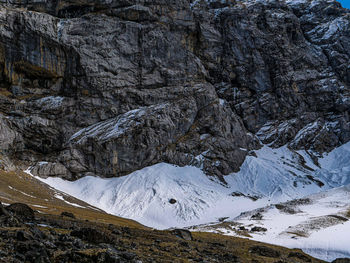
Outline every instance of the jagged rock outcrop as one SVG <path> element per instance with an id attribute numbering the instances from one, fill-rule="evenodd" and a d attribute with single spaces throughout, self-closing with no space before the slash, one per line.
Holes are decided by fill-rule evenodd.
<path id="1" fill-rule="evenodd" d="M 3 0 L 0 10 L 0 127 L 6 139 L 0 138 L 2 154 L 26 165 L 33 165 L 32 173 L 42 176 L 60 176 L 71 180 L 90 174 L 106 177 L 119 176 L 159 162 L 201 166 L 210 175 L 222 176 L 238 170 L 250 150 L 259 148 L 259 141 L 276 147 L 287 144 L 294 149 L 308 149 L 316 156 L 350 140 L 349 114 L 350 64 L 350 12 L 335 1 L 296 1 L 283 0 L 247 1 L 133 0 L 80 0 L 30 1 Z"/>

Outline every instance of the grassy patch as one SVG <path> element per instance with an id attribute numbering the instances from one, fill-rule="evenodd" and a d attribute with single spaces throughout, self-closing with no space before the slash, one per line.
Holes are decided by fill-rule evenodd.
<path id="1" fill-rule="evenodd" d="M 108 214 L 97 208 L 93 207 L 82 201 L 61 193 L 65 200 L 71 203 L 77 204 L 82 207 L 77 207 L 69 204 L 62 200 L 55 197 L 58 192 L 47 185 L 28 175 L 22 172 L 8 172 L 0 171 L 0 201 L 6 203 L 13 203 L 18 202 L 25 203 L 32 207 L 35 210 L 45 214 L 59 215 L 64 211 L 71 212 L 79 219 L 102 223 L 139 228 L 147 228 L 136 222 Z"/>

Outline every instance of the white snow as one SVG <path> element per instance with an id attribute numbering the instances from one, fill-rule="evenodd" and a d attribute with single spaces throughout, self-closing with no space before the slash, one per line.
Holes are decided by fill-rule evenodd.
<path id="1" fill-rule="evenodd" d="M 35 206 L 34 204 L 30 206 L 41 208 L 48 208 L 46 206 L 36 205 Z"/>
<path id="2" fill-rule="evenodd" d="M 56 194 L 58 193 L 54 194 L 54 197 L 63 201 L 65 201 L 62 195 L 60 194 Z"/>
<path id="3" fill-rule="evenodd" d="M 75 203 L 72 203 L 68 201 L 64 198 L 62 194 L 58 193 L 55 193 L 54 196 L 55 198 L 59 199 L 72 206 L 78 207 L 81 208 L 86 208 L 83 206 L 79 205 Z"/>
<path id="4" fill-rule="evenodd" d="M 295 137 L 293 141 L 297 144 L 298 144 L 300 140 L 304 137 L 304 134 L 311 133 L 316 133 L 320 128 L 320 123 L 317 121 L 314 122 L 307 125 L 298 132 Z"/>
<path id="5" fill-rule="evenodd" d="M 307 166 L 300 165 L 302 156 L 308 157 L 306 151 L 300 151 L 302 154 L 290 150 L 286 147 L 275 149 L 265 146 L 256 152 L 257 158 L 253 156 L 248 156 L 241 168 L 240 172 L 226 176 L 227 186 L 211 180 L 198 168 L 189 166 L 179 167 L 163 163 L 142 169 L 124 177 L 105 179 L 94 177 L 85 177 L 74 182 L 65 181 L 59 178 L 49 178 L 40 180 L 61 191 L 69 194 L 90 204 L 113 214 L 133 219 L 152 227 L 163 228 L 178 226 L 186 226 L 214 221 L 223 216 L 235 217 L 242 212 L 273 203 L 286 201 L 340 186 L 349 181 L 350 182 L 350 142 L 320 159 L 321 169 L 314 165 L 310 158 L 305 160 Z M 247 196 L 255 196 L 261 198 L 254 202 L 249 198 L 232 196 L 232 192 L 239 192 Z M 324 183 L 323 188 L 308 178 L 310 175 Z M 172 197 L 178 202 L 173 205 L 168 202 Z"/>
<path id="6" fill-rule="evenodd" d="M 294 207 L 297 212 L 296 214 L 289 214 L 279 210 L 273 206 L 269 207 L 263 212 L 260 213 L 264 216 L 262 220 L 251 220 L 250 215 L 246 216 L 238 217 L 236 221 L 246 226 L 252 224 L 267 228 L 268 232 L 252 234 L 254 240 L 271 243 L 284 246 L 291 248 L 301 248 L 306 252 L 316 257 L 329 261 L 339 257 L 350 257 L 349 241 L 350 221 L 346 221 L 346 215 L 350 208 L 350 185 L 348 186 L 339 188 L 313 195 L 307 197 L 311 200 L 311 204 L 297 205 Z M 334 219 L 333 215 L 340 216 L 345 220 L 338 220 Z"/>
<path id="7" fill-rule="evenodd" d="M 141 118 L 148 112 L 155 112 L 170 105 L 168 104 L 159 104 L 151 106 L 135 109 L 122 114 L 115 118 L 110 119 L 94 124 L 79 131 L 72 136 L 69 141 L 72 143 L 80 144 L 89 138 L 93 138 L 98 141 L 102 142 L 116 138 L 125 133 L 130 129 L 135 127 L 141 125 L 144 120 Z"/>
<path id="8" fill-rule="evenodd" d="M 349 223 L 332 226 L 325 225 L 324 228 L 309 232 L 307 239 L 298 239 L 287 234 L 279 235 L 290 226 L 297 226 L 309 218 L 331 214 L 338 214 L 345 209 L 350 195 L 345 199 L 343 190 L 340 194 L 332 194 L 330 201 L 320 193 L 347 184 L 350 184 L 350 142 L 319 158 L 319 165 L 314 164 L 308 151 L 294 151 L 285 146 L 275 149 L 265 145 L 259 150 L 255 151 L 257 157 L 248 155 L 239 172 L 225 177 L 227 186 L 205 175 L 200 168 L 190 166 L 180 167 L 164 163 L 157 164 L 134 172 L 124 177 L 104 179 L 90 176 L 71 182 L 58 178 L 39 179 L 56 189 L 82 200 L 100 209 L 112 214 L 136 220 L 145 225 L 160 229 L 175 227 L 181 227 L 218 222 L 219 218 L 228 217 L 228 220 L 233 220 L 243 212 L 307 196 L 311 194 L 319 193 L 313 197 L 316 205 L 299 208 L 304 212 L 293 215 L 284 214 L 275 208 L 267 209 L 265 217 L 272 220 L 265 220 L 262 224 L 270 230 L 264 235 L 254 234 L 254 239 L 291 247 L 301 247 L 316 256 L 326 259 L 332 258 L 336 255 L 346 255 L 350 250 L 337 244 L 331 247 L 333 237 L 329 237 L 331 230 L 341 232 L 349 229 Z M 171 198 L 177 200 L 175 204 L 168 203 Z M 342 203 L 335 203 L 337 199 L 347 201 Z M 227 235 L 236 233 L 225 229 Z M 323 235 L 328 237 L 321 239 L 319 235 Z M 250 219 L 240 218 L 242 224 L 244 220 Z M 255 196 L 260 199 L 254 201 Z M 109 128 L 104 134 L 108 134 Z"/>
<path id="9" fill-rule="evenodd" d="M 28 194 L 22 191 L 16 189 L 11 186 L 8 186 L 9 189 L 10 187 L 10 189 L 18 192 L 24 195 L 32 198 L 36 198 L 37 197 Z"/>
<path id="10" fill-rule="evenodd" d="M 199 169 L 195 167 L 177 167 L 169 164 L 161 163 L 135 172 L 125 177 L 106 179 L 88 176 L 74 182 L 65 181 L 59 178 L 49 178 L 40 180 L 61 191 L 71 195 L 103 210 L 116 215 L 134 219 L 146 225 L 162 229 L 177 226 L 187 226 L 199 223 L 204 223 L 210 221 L 216 221 L 220 216 L 238 215 L 247 208 L 252 209 L 262 206 L 265 202 L 258 201 L 254 202 L 248 198 L 241 197 L 236 199 L 230 195 L 231 189 L 211 180 Z M 177 201 L 175 204 L 169 204 L 171 197 Z M 241 205 L 233 205 L 237 203 Z"/>
<path id="11" fill-rule="evenodd" d="M 46 97 L 38 99 L 34 102 L 37 107 L 40 108 L 45 111 L 49 110 L 53 110 L 57 109 L 61 107 L 64 99 L 63 97 L 56 96 L 48 96 L 50 97 Z"/>

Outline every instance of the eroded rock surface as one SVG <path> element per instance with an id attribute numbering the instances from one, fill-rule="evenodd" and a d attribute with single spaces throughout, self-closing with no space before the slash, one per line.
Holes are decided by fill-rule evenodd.
<path id="1" fill-rule="evenodd" d="M 1 132 L 0 141 L 2 155 L 11 160 L 17 160 L 16 165 L 32 166 L 32 172 L 43 177 L 58 176 L 71 180 L 87 175 L 106 177 L 121 176 L 141 168 L 161 162 L 166 162 L 178 165 L 195 165 L 203 168 L 207 174 L 221 177 L 238 170 L 250 150 L 259 148 L 259 140 L 275 147 L 287 144 L 294 149 L 306 149 L 316 156 L 350 140 L 349 114 L 350 62 L 350 13 L 336 2 L 323 0 L 317 1 L 253 1 L 155 0 L 94 1 L 90 0 L 20 1 L 0 1 L 0 128 Z"/>

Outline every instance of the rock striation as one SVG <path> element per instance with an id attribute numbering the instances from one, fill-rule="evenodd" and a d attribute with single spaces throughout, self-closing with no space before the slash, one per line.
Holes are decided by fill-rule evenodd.
<path id="1" fill-rule="evenodd" d="M 18 166 L 32 166 L 32 173 L 41 176 L 58 176 L 72 180 L 88 175 L 107 177 L 122 176 L 147 166 L 161 162 L 202 167 L 207 174 L 217 176 L 224 181 L 224 175 L 238 171 L 246 156 L 263 143 L 276 147 L 287 144 L 293 149 L 306 149 L 316 157 L 350 140 L 350 12 L 335 1 L 321 0 L 261 0 L 222 1 L 186 0 L 70 0 L 38 1 L 0 0 L 0 148 L 5 168 L 10 169 L 10 160 Z"/>

